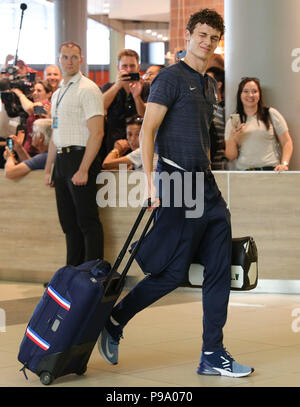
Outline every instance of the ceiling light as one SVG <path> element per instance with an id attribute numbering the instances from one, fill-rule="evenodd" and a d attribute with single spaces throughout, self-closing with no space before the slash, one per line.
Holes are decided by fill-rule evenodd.
<path id="1" fill-rule="evenodd" d="M 163 37 L 163 35 L 162 34 L 159 34 L 158 33 L 157 38 L 162 39 Z"/>
<path id="2" fill-rule="evenodd" d="M 152 36 L 156 36 L 157 34 L 157 32 L 152 32 Z"/>
<path id="3" fill-rule="evenodd" d="M 151 29 L 147 29 L 146 32 L 148 34 L 149 34 L 153 31 Z"/>
<path id="4" fill-rule="evenodd" d="M 167 38 L 166 36 L 162 38 L 164 42 L 165 41 L 168 41 L 168 36 Z"/>

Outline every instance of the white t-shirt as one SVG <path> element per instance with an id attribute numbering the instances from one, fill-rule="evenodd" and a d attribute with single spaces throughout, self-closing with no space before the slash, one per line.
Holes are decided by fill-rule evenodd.
<path id="1" fill-rule="evenodd" d="M 142 167 L 142 159 L 140 147 L 126 155 L 126 157 L 131 161 L 134 166 L 134 169 L 141 169 Z M 153 168 L 156 168 L 157 162 L 158 157 L 157 154 L 154 154 L 153 163 Z"/>
<path id="2" fill-rule="evenodd" d="M 72 145 L 81 146 L 86 146 L 89 135 L 89 131 L 87 125 L 87 120 L 92 117 L 98 115 L 104 115 L 103 97 L 99 88 L 95 83 L 78 72 L 65 86 L 63 81 L 62 86 L 54 92 L 51 101 L 51 110 L 52 120 L 57 122 L 57 128 L 53 128 L 53 142 L 58 147 L 64 147 Z"/>
<path id="3" fill-rule="evenodd" d="M 243 135 L 241 137 L 241 142 L 239 148 L 239 154 L 236 160 L 236 170 L 245 170 L 249 168 L 254 168 L 268 166 L 274 166 L 280 164 L 280 155 L 276 135 L 279 136 L 288 131 L 288 127 L 286 122 L 282 115 L 274 108 L 270 108 L 269 111 L 271 119 L 269 131 L 261 120 L 258 121 L 256 116 L 252 116 L 247 118 Z M 230 134 L 232 127 L 231 119 L 229 119 L 226 124 L 225 131 L 225 140 L 229 139 Z"/>

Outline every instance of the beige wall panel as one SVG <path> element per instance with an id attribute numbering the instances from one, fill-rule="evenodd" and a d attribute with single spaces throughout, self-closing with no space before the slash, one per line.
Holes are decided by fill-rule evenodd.
<path id="1" fill-rule="evenodd" d="M 230 206 L 232 217 L 232 223 L 233 237 L 251 235 L 255 238 L 258 248 L 260 277 L 266 279 L 300 279 L 300 251 L 299 247 L 300 241 L 300 189 L 299 174 L 259 174 L 251 173 L 247 174 L 231 173 L 230 180 Z"/>
<path id="2" fill-rule="evenodd" d="M 225 200 L 231 205 L 233 237 L 252 235 L 257 243 L 259 254 L 259 275 L 261 279 L 298 280 L 300 276 L 299 266 L 300 262 L 300 190 L 299 173 L 276 174 L 232 173 L 214 173 Z M 65 263 L 65 240 L 58 220 L 54 190 L 45 187 L 43 183 L 43 171 L 35 171 L 19 181 L 6 180 L 1 169 L 0 174 L 0 259 L 0 279 L 5 280 L 44 282 L 49 280 L 55 271 Z M 99 209 L 99 215 L 104 227 L 105 241 L 105 258 L 113 264 L 138 213 L 138 208 L 128 207 L 124 208 L 107 207 Z M 129 273 L 130 278 L 141 279 L 143 275 L 135 261 Z M 118 173 L 115 174 L 118 192 Z M 148 217 L 144 217 L 140 230 Z M 230 200 L 227 194 L 230 189 Z M 128 190 L 133 187 L 128 185 Z M 230 183 L 228 188 L 228 178 Z"/>
<path id="3" fill-rule="evenodd" d="M 43 182 L 44 177 L 42 171 L 37 171 L 30 173 L 23 179 L 17 181 L 4 179 L 3 169 L 0 173 L 0 209 L 0 278 L 9 280 L 30 281 L 47 281 L 59 267 L 65 264 L 65 240 L 58 221 L 54 189 L 46 188 Z"/>

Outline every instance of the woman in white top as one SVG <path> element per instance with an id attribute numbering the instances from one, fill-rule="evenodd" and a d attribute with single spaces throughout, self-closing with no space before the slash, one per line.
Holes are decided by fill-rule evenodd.
<path id="1" fill-rule="evenodd" d="M 293 143 L 289 133 L 287 124 L 284 118 L 276 109 L 265 107 L 262 100 L 262 94 L 260 84 L 258 78 L 243 78 L 239 85 L 237 96 L 237 107 L 236 111 L 239 115 L 240 120 L 234 122 L 231 118 L 226 122 L 225 133 L 226 146 L 225 155 L 229 161 L 236 160 L 236 170 L 264 170 L 287 171 L 293 150 Z M 281 148 L 280 154 L 279 144 Z"/>

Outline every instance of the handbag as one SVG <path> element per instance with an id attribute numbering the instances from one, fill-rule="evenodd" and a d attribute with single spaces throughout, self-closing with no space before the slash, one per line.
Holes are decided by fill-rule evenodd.
<path id="1" fill-rule="evenodd" d="M 257 286 L 258 280 L 258 260 L 257 247 L 253 237 L 247 236 L 246 237 L 234 238 L 232 240 L 232 250 L 231 273 L 231 290 L 242 291 L 252 290 Z M 203 283 L 204 267 L 201 263 L 191 263 L 186 282 L 185 280 L 181 286 L 188 287 L 196 287 L 201 288 Z"/>

